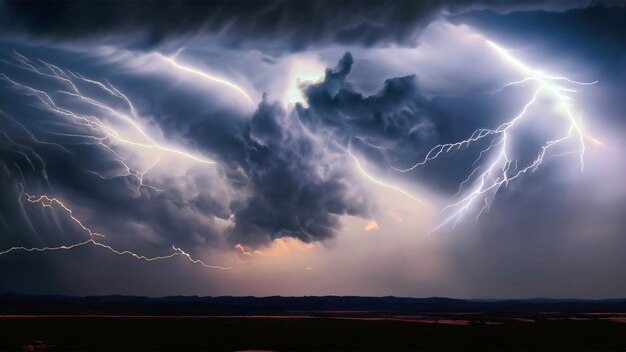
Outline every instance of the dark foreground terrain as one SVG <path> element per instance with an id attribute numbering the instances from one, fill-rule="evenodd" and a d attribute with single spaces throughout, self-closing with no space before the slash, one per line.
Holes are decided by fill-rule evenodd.
<path id="1" fill-rule="evenodd" d="M 626 326 L 608 321 L 545 321 L 533 323 L 513 322 L 497 325 L 474 324 L 465 326 L 382 320 L 364 320 L 280 318 L 213 318 L 79 317 L 56 317 L 52 318 L 0 318 L 0 336 L 2 348 L 6 350 L 591 350 L 624 350 L 626 346 Z"/>
<path id="2" fill-rule="evenodd" d="M 217 297 L 213 298 L 187 297 L 148 298 L 119 296 L 74 298 L 57 296 L 39 297 L 0 295 L 0 349 L 5 350 L 307 350 L 616 350 L 626 351 L 626 300 L 587 301 L 567 300 L 468 301 L 437 298 L 423 299 L 384 297 L 378 298 L 356 297 L 311 297 L 291 298 Z"/>

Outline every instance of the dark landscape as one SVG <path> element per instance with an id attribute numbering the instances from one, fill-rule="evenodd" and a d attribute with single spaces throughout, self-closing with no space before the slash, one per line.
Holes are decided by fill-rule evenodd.
<path id="1" fill-rule="evenodd" d="M 514 300 L 464 300 L 444 298 L 356 297 L 173 297 L 153 298 L 130 296 L 71 297 L 67 296 L 30 296 L 5 294 L 0 297 L 0 349 L 6 350 L 335 350 L 624 350 L 626 346 L 626 300 L 564 300 L 542 299 Z"/>

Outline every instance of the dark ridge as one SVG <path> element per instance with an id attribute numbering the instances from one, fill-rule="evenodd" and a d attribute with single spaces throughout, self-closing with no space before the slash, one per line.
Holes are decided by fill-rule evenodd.
<path id="1" fill-rule="evenodd" d="M 236 315 L 273 315 L 322 314 L 335 311 L 347 311 L 368 313 L 405 315 L 429 313 L 483 313 L 498 314 L 556 312 L 563 313 L 605 313 L 626 312 L 626 299 L 609 299 L 595 300 L 573 299 L 549 299 L 543 298 L 496 300 L 467 300 L 438 297 L 422 298 L 394 297 L 324 296 L 284 297 L 280 296 L 260 297 L 247 296 L 243 297 L 224 296 L 216 297 L 182 296 L 173 296 L 154 298 L 149 297 L 116 295 L 77 297 L 57 295 L 36 296 L 7 293 L 0 295 L 0 315 L 120 315 L 213 316 Z"/>

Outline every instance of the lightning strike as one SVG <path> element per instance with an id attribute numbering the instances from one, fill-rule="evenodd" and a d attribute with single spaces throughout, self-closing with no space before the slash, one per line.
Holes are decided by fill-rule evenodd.
<path id="1" fill-rule="evenodd" d="M 79 113 L 63 107 L 47 92 L 16 81 L 5 74 L 0 72 L 0 79 L 8 82 L 17 88 L 25 91 L 26 95 L 36 97 L 48 111 L 66 118 L 80 126 L 84 127 L 95 134 L 77 134 L 48 132 L 53 135 L 89 140 L 92 144 L 100 146 L 114 157 L 126 171 L 126 175 L 138 179 L 139 187 L 146 187 L 156 191 L 162 191 L 155 187 L 144 184 L 144 176 L 153 169 L 161 159 L 160 154 L 149 167 L 142 171 L 131 168 L 109 143 L 110 140 L 129 147 L 153 149 L 204 164 L 212 164 L 216 162 L 183 151 L 158 144 L 138 123 L 138 116 L 134 107 L 129 98 L 107 81 L 105 83 L 89 79 L 77 73 L 66 70 L 42 60 L 38 61 L 46 68 L 38 67 L 33 61 L 14 51 L 14 58 L 18 64 L 11 64 L 41 76 L 54 79 L 69 87 L 71 91 L 62 91 L 56 92 L 78 99 L 95 108 L 106 112 L 120 121 L 127 127 L 141 135 L 142 140 L 124 138 L 121 131 L 105 123 L 103 118 Z M 47 194 L 36 196 L 25 192 L 25 181 L 21 168 L 16 164 L 14 165 L 23 181 L 16 186 L 20 195 L 18 201 L 23 210 L 22 198 L 32 204 L 37 204 L 44 208 L 57 208 L 65 212 L 70 220 L 89 235 L 89 239 L 71 244 L 56 246 L 34 247 L 16 246 L 0 251 L 0 256 L 15 252 L 33 252 L 64 251 L 90 245 L 105 249 L 112 253 L 150 262 L 180 256 L 195 264 L 212 269 L 228 270 L 232 267 L 211 265 L 193 257 L 178 247 L 172 246 L 173 253 L 151 257 L 127 250 L 119 250 L 96 239 L 106 237 L 87 226 L 77 217 L 69 206 L 59 199 Z M 97 86 L 110 96 L 123 100 L 130 110 L 129 115 L 95 98 L 83 94 L 79 88 L 77 81 Z M 46 165 L 43 159 L 34 149 L 16 142 L 4 131 L 0 130 L 0 136 L 16 147 L 24 151 L 14 150 L 14 152 L 22 156 L 33 170 L 37 170 L 28 153 L 33 155 L 41 166 L 41 175 L 47 185 L 47 189 L 51 188 L 47 182 Z M 59 147 L 64 151 L 69 152 L 63 145 L 39 140 L 36 136 L 14 117 L 0 110 L 0 114 L 21 128 L 34 142 Z M 4 162 L 0 162 L 6 172 L 9 173 L 7 166 Z M 89 171 L 102 178 L 110 179 L 93 171 Z M 34 233 L 34 228 L 26 215 L 27 220 Z"/>
<path id="2" fill-rule="evenodd" d="M 355 163 L 357 170 L 363 175 L 370 181 L 376 184 L 400 193 L 417 202 L 424 205 L 428 205 L 428 203 L 422 199 L 393 184 L 387 183 L 372 175 L 364 169 L 359 160 L 351 151 L 351 138 L 348 142 L 348 147 L 347 151 L 348 155 L 352 158 Z"/>
<path id="3" fill-rule="evenodd" d="M 178 256 L 182 256 L 188 259 L 192 263 L 201 265 L 206 268 L 224 270 L 229 270 L 233 268 L 206 264 L 201 260 L 192 258 L 190 255 L 179 248 L 172 246 L 174 252 L 168 255 L 149 257 L 126 250 L 120 251 L 110 246 L 97 241 L 93 238 L 85 241 L 76 243 L 69 245 L 64 245 L 53 247 L 30 247 L 16 246 L 0 252 L 0 256 L 16 251 L 33 252 L 41 252 L 67 250 L 71 250 L 77 248 L 90 244 L 107 250 L 118 255 L 128 255 L 140 260 L 150 262 L 168 259 Z"/>
<path id="4" fill-rule="evenodd" d="M 174 56 L 169 57 L 164 55 L 160 53 L 155 54 L 162 60 L 168 63 L 177 69 L 195 76 L 208 81 L 224 85 L 235 91 L 240 95 L 246 99 L 249 103 L 253 105 L 255 104 L 253 100 L 245 90 L 239 86 L 233 83 L 222 78 L 217 77 L 209 74 L 205 72 L 189 66 L 180 63 L 176 61 L 176 56 L 180 53 L 180 49 Z"/>
<path id="5" fill-rule="evenodd" d="M 70 250 L 91 244 L 98 247 L 103 248 L 117 255 L 127 255 L 139 260 L 143 260 L 149 262 L 168 259 L 178 256 L 183 256 L 193 264 L 201 265 L 206 268 L 225 270 L 229 270 L 233 268 L 207 264 L 201 260 L 193 258 L 190 254 L 175 246 L 172 246 L 173 252 L 167 255 L 150 257 L 127 250 L 118 250 L 111 246 L 98 241 L 94 237 L 103 237 L 105 236 L 92 230 L 83 224 L 79 219 L 75 217 L 72 210 L 61 201 L 56 198 L 45 195 L 35 196 L 22 191 L 28 202 L 40 205 L 45 208 L 51 208 L 55 205 L 59 207 L 68 214 L 69 218 L 75 223 L 84 231 L 89 234 L 90 238 L 84 241 L 71 244 L 52 247 L 31 247 L 17 246 L 9 248 L 0 252 L 0 256 L 18 251 L 29 252 L 41 252 Z"/>
<path id="6" fill-rule="evenodd" d="M 44 208 L 52 208 L 54 204 L 60 207 L 66 212 L 73 222 L 77 224 L 92 237 L 96 236 L 105 237 L 102 234 L 95 232 L 88 228 L 78 219 L 73 215 L 73 211 L 69 208 L 62 202 L 55 198 L 44 195 L 38 197 L 34 196 L 22 191 L 22 193 L 26 196 L 26 200 L 31 203 L 35 203 L 39 204 Z"/>
<path id="7" fill-rule="evenodd" d="M 573 80 L 566 77 L 550 75 L 530 67 L 493 42 L 486 40 L 485 43 L 500 57 L 518 71 L 526 76 L 521 79 L 507 84 L 493 93 L 500 92 L 511 86 L 527 84 L 534 84 L 535 89 L 533 94 L 517 115 L 493 129 L 481 128 L 473 132 L 467 139 L 452 143 L 440 144 L 429 150 L 423 160 L 405 169 L 393 168 L 401 172 L 408 172 L 422 166 L 446 153 L 466 147 L 483 140 L 491 140 L 488 146 L 480 151 L 478 157 L 472 165 L 472 171 L 460 185 L 456 195 L 460 193 L 464 185 L 471 182 L 471 189 L 457 201 L 443 208 L 442 213 L 448 215 L 431 233 L 451 223 L 453 228 L 462 217 L 479 203 L 483 204 L 476 216 L 476 222 L 483 212 L 488 211 L 495 196 L 499 189 L 525 174 L 537 170 L 552 149 L 567 142 L 573 142 L 578 146 L 573 150 L 552 156 L 577 154 L 581 172 L 584 171 L 585 138 L 600 146 L 604 145 L 601 141 L 584 133 L 577 114 L 573 109 L 574 101 L 572 94 L 577 92 L 570 87 L 593 85 L 598 82 L 582 82 Z M 549 98 L 557 108 L 557 116 L 565 121 L 567 125 L 563 133 L 555 139 L 546 140 L 532 161 L 523 164 L 510 153 L 513 132 L 520 122 L 531 118 L 529 111 L 540 99 Z M 491 159 L 478 165 L 485 154 L 491 155 Z"/>
<path id="8" fill-rule="evenodd" d="M 59 93 L 80 99 L 93 107 L 106 111 L 110 115 L 121 121 L 133 131 L 142 136 L 143 140 L 124 138 L 122 131 L 104 123 L 103 119 L 93 116 L 87 116 L 59 106 L 57 102 L 49 93 L 15 81 L 2 72 L 0 78 L 36 97 L 53 113 L 73 119 L 80 125 L 90 128 L 121 144 L 132 147 L 150 149 L 183 157 L 203 164 L 212 164 L 216 162 L 178 149 L 169 147 L 158 143 L 140 126 L 135 109 L 129 98 L 108 82 L 108 87 L 104 83 L 88 79 L 81 75 L 74 73 L 66 74 L 64 70 L 54 65 L 42 61 L 50 71 L 50 75 L 33 66 L 28 60 L 29 66 L 22 66 L 27 70 L 47 77 L 51 77 L 67 83 L 71 88 L 72 92 L 63 91 Z M 128 105 L 132 116 L 120 111 L 101 101 L 82 94 L 70 77 L 79 77 L 78 80 L 93 84 L 101 88 L 107 93 L 122 100 Z M 20 54 L 18 63 L 27 58 Z"/>

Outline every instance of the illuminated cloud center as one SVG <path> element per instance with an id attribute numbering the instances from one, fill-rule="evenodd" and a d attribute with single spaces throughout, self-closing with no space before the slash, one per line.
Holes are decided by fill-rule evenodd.
<path id="1" fill-rule="evenodd" d="M 286 106 L 292 105 L 299 102 L 307 106 L 302 92 L 301 85 L 305 83 L 312 83 L 321 80 L 324 76 L 325 70 L 324 66 L 315 60 L 306 58 L 307 59 L 298 59 L 293 62 L 288 77 L 286 90 L 283 99 Z"/>

